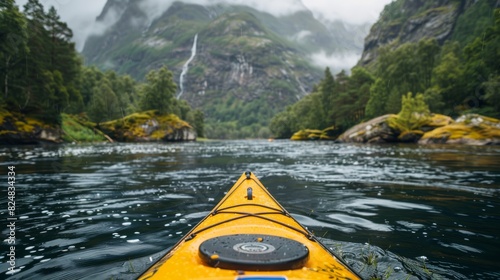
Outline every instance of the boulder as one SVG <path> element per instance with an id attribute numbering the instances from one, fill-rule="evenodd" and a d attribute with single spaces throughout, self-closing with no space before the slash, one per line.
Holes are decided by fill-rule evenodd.
<path id="1" fill-rule="evenodd" d="M 390 117 L 394 117 L 396 115 L 390 114 L 375 118 L 371 120 L 357 125 L 351 128 L 338 137 L 337 141 L 348 143 L 378 143 L 397 142 L 399 133 L 398 133 L 388 125 L 387 121 Z"/>
<path id="2" fill-rule="evenodd" d="M 291 140 L 299 141 L 310 140 L 335 140 L 336 138 L 339 134 L 339 130 L 336 128 L 332 126 L 327 128 L 323 130 L 307 129 L 301 130 L 292 135 Z"/>

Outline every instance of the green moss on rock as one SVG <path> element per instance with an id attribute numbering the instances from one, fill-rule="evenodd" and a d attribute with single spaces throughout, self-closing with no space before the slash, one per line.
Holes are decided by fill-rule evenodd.
<path id="1" fill-rule="evenodd" d="M 178 141 L 195 140 L 196 136 L 193 128 L 186 122 L 182 120 L 177 116 L 173 114 L 161 115 L 156 111 L 149 111 L 132 114 L 121 119 L 100 124 L 100 129 L 114 139 L 118 141 L 129 142 L 172 141 Z"/>
<path id="2" fill-rule="evenodd" d="M 423 136 L 424 132 L 420 130 L 410 130 L 412 131 L 407 131 L 403 132 L 398 136 L 398 140 L 402 142 L 411 143 L 417 142 L 422 136 Z"/>
<path id="3" fill-rule="evenodd" d="M 425 144 L 456 144 L 483 145 L 500 144 L 500 120 L 475 114 L 470 114 L 459 117 L 456 122 L 430 131 L 424 134 L 418 143 Z"/>
<path id="4" fill-rule="evenodd" d="M 396 134 L 398 141 L 405 142 L 418 142 L 425 132 L 431 131 L 437 128 L 445 126 L 454 123 L 453 119 L 447 116 L 439 114 L 432 114 L 424 116 L 419 115 L 416 113 L 411 113 L 415 115 L 413 119 L 414 119 L 411 125 L 405 125 L 403 121 L 402 123 L 398 115 L 393 115 L 387 119 L 387 124 Z"/>
<path id="5" fill-rule="evenodd" d="M 439 114 L 431 114 L 431 116 L 425 124 L 421 126 L 421 129 L 425 131 L 427 130 L 431 130 L 437 128 L 452 124 L 455 121 L 450 117 L 445 115 Z"/>
<path id="6" fill-rule="evenodd" d="M 314 140 L 335 140 L 338 135 L 338 129 L 332 126 L 323 130 L 308 129 L 302 130 L 299 131 L 292 135 L 291 140 L 297 141 Z"/>
<path id="7" fill-rule="evenodd" d="M 17 112 L 11 112 L 4 110 L 0 110 L 0 144 L 35 144 L 44 142 L 57 143 L 62 143 L 61 134 L 60 126 L 47 124 L 39 120 Z"/>

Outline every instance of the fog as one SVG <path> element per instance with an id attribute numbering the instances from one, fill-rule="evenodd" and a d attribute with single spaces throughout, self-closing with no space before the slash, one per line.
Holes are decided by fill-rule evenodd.
<path id="1" fill-rule="evenodd" d="M 224 2 L 235 4 L 244 4 L 250 6 L 259 10 L 268 12 L 277 16 L 281 16 L 296 12 L 307 8 L 313 12 L 317 18 L 327 21 L 341 20 L 348 23 L 357 24 L 376 21 L 385 4 L 390 3 L 391 0 L 302 0 L 282 0 L 278 1 L 264 0 L 184 0 L 184 2 L 202 4 L 212 4 Z M 92 34 L 99 34 L 103 32 L 117 20 L 119 13 L 113 14 L 109 14 L 103 22 L 97 23 L 95 21 L 96 17 L 100 14 L 107 0 L 39 0 L 47 10 L 51 5 L 57 9 L 63 21 L 67 22 L 74 33 L 74 40 L 78 50 L 81 50 L 87 37 Z M 147 13 L 153 18 L 160 16 L 175 0 L 145 0 L 142 5 Z M 15 0 L 21 9 L 28 0 Z"/>
<path id="2" fill-rule="evenodd" d="M 356 53 L 346 53 L 340 54 L 328 55 L 323 51 L 312 54 L 309 57 L 310 61 L 315 65 L 323 69 L 329 67 L 334 75 L 341 70 L 349 71 L 358 61 L 361 55 Z"/>

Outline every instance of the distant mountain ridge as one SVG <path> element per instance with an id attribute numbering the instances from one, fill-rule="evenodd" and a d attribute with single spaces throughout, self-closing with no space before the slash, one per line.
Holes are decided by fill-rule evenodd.
<path id="1" fill-rule="evenodd" d="M 204 110 L 207 120 L 207 135 L 214 137 L 244 137 L 267 136 L 265 128 L 270 118 L 286 106 L 298 100 L 311 91 L 313 85 L 318 82 L 324 69 L 309 62 L 311 54 L 321 52 L 327 55 L 343 55 L 362 52 L 359 37 L 353 36 L 352 30 L 359 28 L 343 24 L 333 27 L 338 33 L 332 32 L 332 28 L 315 19 L 312 13 L 306 9 L 278 17 L 247 6 L 218 3 L 205 6 L 174 1 L 163 14 L 151 21 L 151 11 L 144 7 L 147 0 L 137 1 L 108 0 L 97 21 L 110 23 L 111 27 L 101 35 L 89 37 L 82 52 L 88 64 L 94 64 L 104 69 L 111 69 L 142 79 L 147 72 L 165 65 L 172 71 L 180 89 L 180 76 L 187 61 L 192 55 L 194 39 L 197 34 L 196 52 L 183 76 L 183 93 L 181 98 L 186 100 L 193 106 Z M 228 129 L 239 131 L 237 135 L 223 135 Z M 339 33 L 347 37 L 339 39 Z"/>

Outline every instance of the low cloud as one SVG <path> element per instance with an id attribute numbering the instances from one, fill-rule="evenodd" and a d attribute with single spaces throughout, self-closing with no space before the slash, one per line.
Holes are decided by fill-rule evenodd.
<path id="1" fill-rule="evenodd" d="M 73 30 L 74 35 L 73 40 L 76 44 L 77 49 L 80 51 L 83 47 L 85 41 L 90 34 L 98 33 L 102 34 L 111 23 L 110 22 L 96 23 L 96 18 L 101 12 L 107 0 L 40 0 L 40 2 L 44 7 L 46 11 L 52 6 L 54 6 L 60 16 L 62 21 L 67 22 L 69 27 Z M 24 10 L 23 6 L 27 3 L 27 0 L 16 0 L 16 3 L 22 12 Z"/>
<path id="2" fill-rule="evenodd" d="M 276 16 L 283 16 L 295 13 L 295 12 L 308 9 L 305 7 L 300 0 L 282 0 L 278 1 L 262 0 L 181 0 L 185 3 L 202 5 L 204 6 L 224 3 L 234 5 L 243 5 L 248 6 L 260 11 L 269 13 Z M 147 13 L 151 20 L 153 20 L 163 14 L 171 6 L 174 1 L 172 0 L 168 1 L 162 0 L 143 0 L 140 5 L 143 10 Z"/>
<path id="3" fill-rule="evenodd" d="M 317 66 L 323 69 L 329 67 L 332 71 L 332 73 L 336 73 L 342 71 L 340 70 L 345 70 L 349 72 L 352 67 L 356 65 L 362 54 L 352 53 L 346 53 L 342 54 L 328 55 L 325 51 L 321 51 L 310 55 L 309 59 L 312 63 Z"/>
<path id="4" fill-rule="evenodd" d="M 282 0 L 278 1 L 264 0 L 233 0 L 229 1 L 219 1 L 233 4 L 244 5 L 249 6 L 258 10 L 272 14 L 276 16 L 283 16 L 292 14 L 299 11 L 305 10 L 307 9 L 300 0 Z"/>
<path id="5" fill-rule="evenodd" d="M 393 0 L 351 0 L 347 1 L 335 0 L 282 0 L 278 1 L 262 0 L 181 0 L 186 3 L 206 5 L 225 3 L 250 6 L 260 11 L 267 12 L 276 16 L 283 16 L 307 9 L 311 10 L 317 17 L 327 21 L 341 20 L 353 24 L 371 23 L 376 21 L 384 6 Z M 119 12 L 107 15 L 104 21 L 96 23 L 95 19 L 101 12 L 107 0 L 39 0 L 47 10 L 51 5 L 55 7 L 60 15 L 62 20 L 66 22 L 74 32 L 74 39 L 78 50 L 81 50 L 87 37 L 92 34 L 101 34 L 118 20 L 120 15 Z M 176 0 L 142 0 L 141 5 L 150 18 L 152 20 L 162 15 Z M 21 9 L 28 0 L 15 0 Z M 140 1 L 138 0 L 128 0 L 131 1 Z"/>
<path id="6" fill-rule="evenodd" d="M 312 35 L 312 32 L 308 30 L 303 30 L 293 35 L 290 39 L 297 42 L 301 42 L 302 40 L 308 36 Z"/>
<path id="7" fill-rule="evenodd" d="M 304 5 L 314 13 L 316 17 L 329 21 L 333 21 L 338 20 L 352 24 L 374 23 L 378 18 L 385 5 L 390 3 L 394 0 L 351 0 L 347 1 L 335 0 L 303 0 Z"/>

